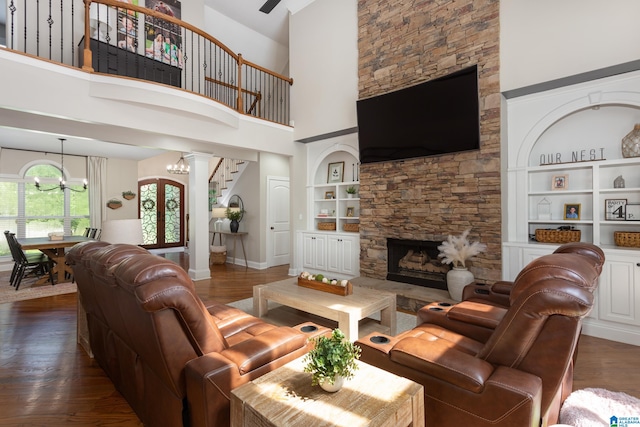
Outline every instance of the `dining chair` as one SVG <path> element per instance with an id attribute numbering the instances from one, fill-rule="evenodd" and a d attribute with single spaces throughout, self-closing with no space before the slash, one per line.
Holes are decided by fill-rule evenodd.
<path id="1" fill-rule="evenodd" d="M 89 237 L 90 232 L 91 228 L 87 227 L 86 227 L 83 234 L 84 237 Z"/>
<path id="2" fill-rule="evenodd" d="M 32 273 L 38 276 L 48 273 L 50 284 L 55 285 L 52 272 L 53 268 L 53 262 L 49 257 L 43 254 L 26 254 L 17 240 L 14 233 L 4 233 L 7 238 L 14 262 L 15 274 L 12 274 L 11 286 L 14 286 L 18 290 L 23 278 Z"/>
<path id="3" fill-rule="evenodd" d="M 96 228 L 91 228 L 88 237 L 89 237 L 93 239 L 95 238 L 98 231 L 98 229 Z"/>

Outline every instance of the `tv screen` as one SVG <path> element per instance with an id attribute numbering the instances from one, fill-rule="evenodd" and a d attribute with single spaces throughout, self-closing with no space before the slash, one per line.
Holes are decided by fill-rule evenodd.
<path id="1" fill-rule="evenodd" d="M 438 155 L 455 152 L 480 149 L 480 122 L 477 65 L 436 79 L 388 93 L 357 101 L 357 111 L 360 163 L 369 163 Z"/>

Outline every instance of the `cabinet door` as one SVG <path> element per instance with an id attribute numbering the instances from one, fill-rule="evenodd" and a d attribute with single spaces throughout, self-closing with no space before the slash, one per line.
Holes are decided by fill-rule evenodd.
<path id="1" fill-rule="evenodd" d="M 357 252 L 357 243 L 355 238 L 338 235 L 338 236 L 327 236 L 328 258 L 328 271 L 339 273 L 345 275 L 354 276 L 358 267 L 357 259 L 355 255 Z"/>
<path id="2" fill-rule="evenodd" d="M 598 292 L 599 298 L 599 302 L 598 306 L 600 319 L 623 323 L 636 325 L 640 324 L 640 317 L 636 310 L 640 305 L 640 269 L 640 264 L 637 257 L 620 255 L 607 255 L 607 259 L 600 277 L 600 283 Z"/>
<path id="3" fill-rule="evenodd" d="M 303 236 L 303 260 L 302 264 L 304 269 L 313 269 L 326 271 L 327 267 L 326 256 L 327 251 L 326 244 L 326 236 L 317 234 L 305 233 Z"/>

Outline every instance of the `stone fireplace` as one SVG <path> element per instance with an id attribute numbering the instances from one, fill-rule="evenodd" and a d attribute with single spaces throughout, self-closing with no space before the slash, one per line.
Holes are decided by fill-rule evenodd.
<path id="1" fill-rule="evenodd" d="M 388 263 L 387 280 L 412 284 L 437 289 L 446 290 L 446 274 L 450 268 L 449 266 L 441 263 L 438 257 L 439 252 L 437 248 L 442 242 L 432 241 L 411 240 L 391 238 L 387 239 Z"/>
<path id="2" fill-rule="evenodd" d="M 365 98 L 385 93 L 445 75 L 477 63 L 479 71 L 480 123 L 481 150 L 401 161 L 361 164 L 360 169 L 360 276 L 383 279 L 388 275 L 389 255 L 387 244 L 391 238 L 442 242 L 450 234 L 458 235 L 470 227 L 472 239 L 487 244 L 487 250 L 473 260 L 470 269 L 479 283 L 490 283 L 501 279 L 502 264 L 501 255 L 502 212 L 501 191 L 501 101 L 499 71 L 499 2 L 449 2 L 445 8 L 439 2 L 423 2 L 418 9 L 412 2 L 395 2 L 375 1 L 358 3 L 359 26 L 358 33 L 358 98 Z M 387 44 L 380 40 L 393 40 Z"/>

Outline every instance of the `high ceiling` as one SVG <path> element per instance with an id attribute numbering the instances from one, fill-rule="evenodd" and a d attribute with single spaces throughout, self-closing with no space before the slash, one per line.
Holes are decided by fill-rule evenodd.
<path id="1" fill-rule="evenodd" d="M 205 5 L 269 38 L 283 45 L 288 46 L 289 42 L 288 29 L 288 23 L 289 13 L 295 13 L 302 9 L 315 0 L 281 0 L 272 10 L 268 15 L 259 10 L 267 0 L 205 0 Z"/>
<path id="2" fill-rule="evenodd" d="M 163 150 L 92 140 L 89 145 L 85 139 L 35 132 L 31 132 L 9 127 L 0 126 L 0 147 L 58 153 L 60 148 L 58 137 L 65 137 L 64 150 L 66 154 L 72 154 L 94 156 L 104 156 L 136 160 L 141 160 L 161 154 Z M 235 21 L 283 45 L 288 46 L 288 21 L 290 13 L 295 13 L 315 0 L 281 0 L 268 15 L 259 10 L 267 0 L 205 0 L 205 5 L 213 9 Z"/>

